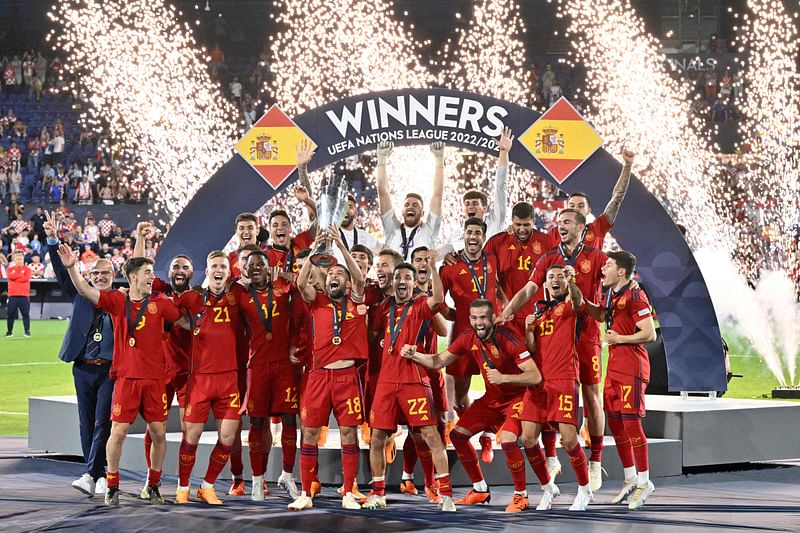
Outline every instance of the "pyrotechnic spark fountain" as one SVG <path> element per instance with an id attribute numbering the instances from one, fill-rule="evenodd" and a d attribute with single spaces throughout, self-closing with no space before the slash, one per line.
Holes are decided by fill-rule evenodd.
<path id="1" fill-rule="evenodd" d="M 180 23 L 176 9 L 160 0 L 69 0 L 57 4 L 49 15 L 58 27 L 48 38 L 66 56 L 65 69 L 75 75 L 90 95 L 86 124 L 97 129 L 106 124 L 112 138 L 121 143 L 123 159 L 141 166 L 146 171 L 136 179 L 146 182 L 154 195 L 156 209 L 163 208 L 171 219 L 177 216 L 199 188 L 231 156 L 233 143 L 239 133 L 234 124 L 238 111 L 225 100 L 209 78 L 204 57 L 199 51 L 188 25 Z"/>

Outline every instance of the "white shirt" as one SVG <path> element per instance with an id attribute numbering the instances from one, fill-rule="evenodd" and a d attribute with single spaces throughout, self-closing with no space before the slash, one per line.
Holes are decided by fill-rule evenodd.
<path id="1" fill-rule="evenodd" d="M 376 254 L 382 249 L 381 244 L 374 236 L 364 229 L 355 228 L 352 230 L 340 229 L 344 237 L 344 243 L 349 250 L 356 244 L 364 245 L 374 253 L 372 254 Z M 333 254 L 340 264 L 344 264 L 344 258 L 338 248 L 339 247 L 333 246 Z M 357 242 L 353 235 L 357 232 L 358 235 Z"/>
<path id="2" fill-rule="evenodd" d="M 421 246 L 424 246 L 430 249 L 435 249 L 436 238 L 441 228 L 441 217 L 432 213 L 428 213 L 426 221 L 415 228 L 410 228 L 401 223 L 396 216 L 394 212 L 390 210 L 383 214 L 381 217 L 385 235 L 385 247 L 395 250 L 403 255 L 403 236 L 401 228 L 405 228 L 405 235 L 408 240 L 404 259 L 408 261 L 414 249 Z"/>

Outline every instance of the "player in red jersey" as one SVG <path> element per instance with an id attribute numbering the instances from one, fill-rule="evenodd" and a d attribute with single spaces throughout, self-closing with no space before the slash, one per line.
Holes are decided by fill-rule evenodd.
<path id="1" fill-rule="evenodd" d="M 272 242 L 266 253 L 271 266 L 280 268 L 282 271 L 296 274 L 299 270 L 296 263 L 297 254 L 304 249 L 311 247 L 314 236 L 307 230 L 292 238 L 292 223 L 287 211 L 276 209 L 270 212 L 269 219 L 269 230 Z"/>
<path id="2" fill-rule="evenodd" d="M 393 275 L 393 295 L 385 300 L 379 309 L 374 331 L 381 331 L 382 362 L 374 399 L 370 411 L 370 422 L 373 432 L 370 448 L 370 459 L 373 489 L 363 507 L 373 509 L 386 507 L 385 484 L 386 459 L 384 450 L 387 439 L 396 432 L 397 425 L 405 422 L 408 426 L 418 430 L 432 453 L 432 459 L 439 474 L 437 478 L 442 496 L 441 507 L 443 511 L 455 511 L 446 453 L 443 442 L 436 429 L 436 413 L 433 408 L 433 400 L 427 370 L 399 354 L 402 346 L 418 342 L 418 337 L 425 321 L 431 321 L 444 301 L 442 285 L 435 268 L 435 255 L 429 257 L 428 269 L 432 272 L 432 296 L 414 294 L 416 286 L 416 271 L 410 263 L 400 263 L 395 269 Z"/>
<path id="3" fill-rule="evenodd" d="M 541 382 L 541 376 L 523 340 L 510 329 L 495 325 L 494 303 L 484 298 L 471 302 L 469 309 L 470 329 L 461 333 L 444 352 L 437 355 L 418 354 L 415 345 L 405 345 L 402 355 L 429 368 L 441 368 L 463 356 L 471 358 L 481 370 L 487 391 L 466 410 L 451 434 L 451 440 L 461 463 L 474 486 L 457 504 L 472 505 L 491 502 L 491 495 L 478 462 L 477 452 L 470 442 L 469 438 L 477 432 L 489 430 L 498 432 L 512 477 L 516 481 L 521 474 L 524 489 L 524 461 L 516 443 L 521 431 L 519 415 L 522 408 L 524 387 L 533 386 Z"/>
<path id="4" fill-rule="evenodd" d="M 614 437 L 624 470 L 624 479 L 622 488 L 611 503 L 617 504 L 630 497 L 628 507 L 632 510 L 641 508 L 655 489 L 649 478 L 648 451 L 647 439 L 642 428 L 641 419 L 645 414 L 645 391 L 649 378 L 650 368 L 648 354 L 643 344 L 656 340 L 656 334 L 650 304 L 644 292 L 640 288 L 631 286 L 636 264 L 636 257 L 627 251 L 609 252 L 603 271 L 603 284 L 607 291 L 599 305 L 589 305 L 589 311 L 596 319 L 606 321 L 606 341 L 609 346 L 609 359 L 604 387 L 604 404 L 608 417 L 609 426 Z"/>
<path id="5" fill-rule="evenodd" d="M 181 320 L 180 310 L 167 298 L 158 294 L 152 294 L 152 284 L 154 279 L 153 262 L 150 258 L 131 258 L 125 264 L 125 274 L 131 284 L 127 294 L 117 291 L 101 291 L 90 285 L 79 272 L 74 255 L 69 247 L 62 244 L 58 251 L 61 262 L 66 267 L 77 292 L 111 315 L 114 327 L 114 353 L 111 375 L 115 382 L 112 404 L 112 426 L 106 449 L 108 466 L 106 505 L 119 505 L 119 462 L 124 441 L 129 427 L 139 412 L 147 423 L 153 439 L 151 454 L 151 467 L 148 472 L 150 483 L 148 490 L 150 502 L 156 504 L 164 503 L 159 487 L 162 468 L 166 450 L 166 422 L 169 408 L 165 387 L 166 366 L 162 338 L 165 323 Z"/>
<path id="6" fill-rule="evenodd" d="M 602 250 L 604 246 L 604 239 L 613 226 L 630 182 L 632 166 L 635 156 L 632 151 L 625 149 L 622 154 L 624 165 L 612 192 L 611 198 L 602 214 L 586 225 L 582 241 L 586 245 Z M 587 220 L 591 212 L 591 204 L 587 195 L 582 192 L 573 192 L 568 196 L 567 208 L 574 209 L 582 214 Z M 551 228 L 550 235 L 556 243 L 559 239 L 559 227 Z"/>
<path id="7" fill-rule="evenodd" d="M 533 206 L 526 202 L 518 202 L 512 209 L 512 233 L 506 232 L 499 233 L 488 240 L 484 247 L 484 251 L 495 256 L 498 266 L 498 280 L 503 293 L 508 296 L 513 296 L 525 286 L 535 265 L 541 256 L 555 247 L 559 240 L 554 240 L 546 233 L 540 231 L 535 228 L 535 211 Z M 507 325 L 516 328 L 521 337 L 525 334 L 525 317 L 532 313 L 535 301 L 541 298 L 541 290 L 516 313 L 513 321 Z"/>
<path id="8" fill-rule="evenodd" d="M 543 452 L 537 443 L 544 425 L 550 423 L 557 424 L 561 434 L 562 444 L 568 454 L 579 484 L 578 492 L 570 510 L 575 511 L 584 511 L 593 497 L 589 485 L 589 474 L 585 453 L 578 440 L 577 426 L 578 388 L 578 361 L 575 339 L 577 317 L 585 313 L 582 295 L 574 280 L 574 267 L 554 264 L 548 268 L 544 285 L 547 298 L 536 303 L 535 315 L 530 315 L 526 334 L 527 345 L 535 353 L 534 358 L 541 371 L 543 379 L 541 386 L 526 390 L 522 414 L 522 442 L 529 461 L 542 487 L 543 495 L 536 510 L 550 510 L 553 500 L 560 492 L 548 470 Z"/>
<path id="9" fill-rule="evenodd" d="M 559 213 L 558 220 L 561 241 L 557 248 L 543 255 L 536 264 L 527 284 L 516 293 L 503 312 L 501 320 L 506 321 L 533 298 L 545 281 L 547 269 L 554 264 L 574 266 L 576 283 L 586 300 L 591 301 L 597 297 L 601 283 L 601 270 L 606 260 L 606 255 L 598 249 L 584 245 L 580 239 L 587 222 L 582 214 L 572 209 L 566 208 Z M 578 318 L 578 342 L 579 376 L 591 438 L 591 454 L 589 464 L 591 492 L 599 490 L 602 484 L 601 465 L 605 419 L 602 407 L 600 330 L 597 321 L 587 316 Z M 556 454 L 556 433 L 551 430 L 543 432 L 543 441 L 551 476 L 555 477 L 561 469 Z"/>
<path id="10" fill-rule="evenodd" d="M 431 451 L 419 432 L 411 428 L 403 446 L 403 469 L 400 488 L 402 494 L 417 495 L 418 491 L 414 484 L 414 471 L 418 457 L 421 461 L 425 480 L 425 493 L 431 503 L 442 503 L 435 477 Z M 448 409 L 445 380 L 441 369 L 425 369 L 428 375 L 433 401 L 433 406 L 437 421 L 437 429 L 444 444 L 450 443 L 446 433 L 445 419 Z M 417 272 L 415 294 L 432 296 L 431 272 L 436 268 L 430 266 L 429 261 L 436 253 L 425 247 L 418 247 L 411 254 L 412 264 Z M 446 336 L 448 332 L 446 322 L 441 314 L 437 313 L 432 320 L 424 320 L 417 339 L 418 350 L 423 353 L 433 353 L 438 351 L 438 336 Z M 454 420 L 451 427 L 455 426 Z"/>
<path id="11" fill-rule="evenodd" d="M 190 477 L 196 458 L 196 450 L 206 421 L 212 409 L 217 423 L 218 440 L 210 455 L 207 473 L 196 495 L 202 502 L 214 505 L 222 504 L 214 489 L 214 483 L 228 461 L 240 419 L 239 411 L 241 404 L 238 385 L 236 349 L 237 330 L 241 328 L 239 302 L 234 295 L 226 290 L 230 274 L 229 258 L 224 252 L 217 250 L 209 253 L 205 272 L 209 287 L 202 292 L 191 291 L 182 298 L 182 303 L 189 312 L 191 317 L 188 329 L 192 335 L 191 372 L 187 387 L 187 395 L 184 419 L 185 428 L 179 455 L 179 479 L 175 503 L 184 504 L 189 502 Z"/>
<path id="12" fill-rule="evenodd" d="M 238 214 L 235 220 L 235 231 L 239 244 L 240 249 L 245 246 L 250 245 L 258 246 L 258 238 L 262 231 L 269 235 L 260 226 L 258 218 L 255 214 L 248 212 Z M 242 274 L 240 266 L 240 259 L 237 251 L 230 252 L 229 256 L 231 268 L 231 279 L 239 278 Z"/>
<path id="13" fill-rule="evenodd" d="M 496 257 L 490 255 L 483 250 L 486 237 L 486 223 L 477 217 L 467 218 L 464 224 L 464 250 L 458 254 L 458 259 L 455 263 L 442 266 L 440 273 L 445 291 L 450 294 L 455 306 L 455 311 L 449 310 L 446 318 L 454 321 L 451 339 L 455 339 L 460 333 L 469 329 L 469 306 L 475 299 L 488 299 L 495 303 L 500 295 L 497 290 L 498 265 Z M 480 373 L 478 366 L 471 358 L 460 358 L 447 368 L 447 373 L 453 384 L 453 396 L 451 400 L 454 410 L 460 414 L 470 405 L 469 390 L 472 376 Z M 487 464 L 493 460 L 492 446 L 494 438 L 494 434 L 488 433 L 481 436 L 482 458 Z"/>
<path id="14" fill-rule="evenodd" d="M 282 436 L 283 470 L 278 482 L 291 493 L 296 490 L 292 473 L 296 454 L 296 441 L 297 429 L 295 416 L 299 407 L 299 368 L 290 361 L 291 306 L 289 286 L 281 276 L 273 280 L 266 254 L 254 250 L 247 256 L 246 269 L 250 283 L 247 289 L 237 284 L 233 290 L 239 301 L 239 307 L 247 325 L 249 338 L 248 386 L 246 408 L 250 421 L 248 437 L 252 475 L 251 499 L 261 502 L 265 497 L 264 476 L 272 443 L 272 434 L 266 422 L 267 417 L 280 416 L 283 427 Z"/>
<path id="15" fill-rule="evenodd" d="M 313 505 L 309 492 L 315 476 L 318 453 L 319 428 L 327 424 L 332 410 L 339 424 L 342 448 L 343 484 L 345 492 L 342 501 L 343 509 L 361 509 L 352 491 L 358 465 L 359 453 L 357 426 L 363 422 L 363 393 L 356 365 L 367 358 L 367 307 L 363 304 L 364 292 L 364 277 L 342 242 L 337 228 L 331 227 L 325 232 L 320 232 L 315 240 L 314 248 L 327 238 L 333 241 L 344 257 L 347 266 L 337 265 L 328 268 L 324 293 L 319 293 L 309 281 L 312 269 L 310 261 L 303 265 L 296 282 L 302 298 L 310 308 L 313 341 L 311 362 L 304 393 L 301 398 L 301 419 L 303 434 L 300 465 L 301 469 L 302 493 L 288 506 L 290 510 L 310 509 Z"/>

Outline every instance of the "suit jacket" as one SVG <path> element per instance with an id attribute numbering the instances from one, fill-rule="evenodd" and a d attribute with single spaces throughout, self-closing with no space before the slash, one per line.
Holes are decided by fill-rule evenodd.
<path id="1" fill-rule="evenodd" d="M 83 351 L 86 345 L 87 339 L 95 317 L 95 306 L 91 301 L 78 293 L 71 280 L 68 272 L 57 253 L 58 244 L 52 244 L 48 242 L 48 246 L 51 262 L 59 284 L 66 294 L 72 298 L 73 306 L 71 319 L 59 352 L 59 358 L 66 362 L 74 362 Z M 110 341 L 113 343 L 113 336 Z"/>

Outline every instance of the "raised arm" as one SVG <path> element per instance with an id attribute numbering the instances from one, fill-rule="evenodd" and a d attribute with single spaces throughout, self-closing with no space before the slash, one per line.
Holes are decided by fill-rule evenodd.
<path id="1" fill-rule="evenodd" d="M 430 148 L 435 158 L 435 168 L 433 184 L 433 190 L 430 202 L 429 212 L 439 217 L 442 215 L 442 209 L 444 182 L 444 143 L 440 141 L 431 144 Z"/>
<path id="2" fill-rule="evenodd" d="M 438 354 L 426 354 L 417 352 L 416 345 L 404 345 L 401 351 L 402 356 L 415 362 L 427 368 L 434 369 L 440 369 L 446 367 L 457 359 L 458 355 L 452 353 L 446 350 Z"/>
<path id="3" fill-rule="evenodd" d="M 46 237 L 46 242 L 54 273 L 61 288 L 73 298 L 77 293 L 77 291 L 72 283 L 67 270 L 63 264 L 58 254 L 58 248 L 60 243 L 57 236 L 54 214 L 47 211 L 44 212 L 45 218 L 44 226 Z"/>
<path id="4" fill-rule="evenodd" d="M 328 230 L 329 236 L 333 241 L 340 251 L 345 260 L 346 266 L 350 273 L 352 286 L 351 291 L 357 301 L 363 296 L 365 288 L 365 279 L 358 265 L 353 258 L 345 244 L 343 242 L 338 228 L 332 225 Z"/>
<path id="5" fill-rule="evenodd" d="M 624 164 L 621 172 L 614 187 L 611 198 L 605 209 L 604 213 L 610 224 L 614 224 L 615 220 L 627 191 L 630 181 L 632 165 L 634 160 L 635 155 L 632 151 L 625 149 L 622 154 Z"/>
<path id="6" fill-rule="evenodd" d="M 538 285 L 532 281 L 528 281 L 524 287 L 518 291 L 505 307 L 502 313 L 497 318 L 497 322 L 505 322 L 509 320 L 511 316 L 533 297 L 538 289 Z"/>
<path id="7" fill-rule="evenodd" d="M 78 293 L 90 300 L 94 304 L 98 304 L 100 297 L 100 291 L 96 288 L 90 285 L 81 275 L 77 266 L 77 260 L 72 251 L 67 245 L 61 244 L 58 248 L 58 254 L 62 263 L 67 270 L 69 274 L 71 281 Z"/>
<path id="8" fill-rule="evenodd" d="M 429 252 L 428 259 L 428 268 L 431 278 L 432 295 L 428 299 L 428 306 L 433 310 L 440 306 L 444 301 L 444 291 L 442 281 L 435 263 L 436 263 L 436 252 Z"/>
<path id="9" fill-rule="evenodd" d="M 313 195 L 313 191 L 308 173 L 308 164 L 313 157 L 315 152 L 312 144 L 308 139 L 304 139 L 296 147 L 296 158 L 298 169 L 298 178 L 301 186 L 305 188 L 311 196 Z"/>
<path id="10" fill-rule="evenodd" d="M 311 285 L 310 280 L 311 274 L 314 266 L 310 260 L 306 260 L 303 265 L 298 274 L 297 283 L 298 289 L 303 300 L 308 303 L 313 302 L 316 297 L 316 289 Z M 319 232 L 316 237 L 311 249 L 317 249 L 317 248 L 325 238 L 325 232 Z"/>
<path id="11" fill-rule="evenodd" d="M 526 346 L 530 353 L 535 353 L 536 348 L 535 341 L 535 323 L 536 317 L 532 314 L 526 316 L 525 325 L 525 336 Z"/>
<path id="12" fill-rule="evenodd" d="M 379 202 L 379 207 L 381 216 L 392 211 L 392 205 L 386 166 L 388 158 L 393 149 L 393 143 L 385 141 L 379 143 L 377 147 L 377 157 L 376 178 Z"/>
<path id="13" fill-rule="evenodd" d="M 152 230 L 151 226 L 149 222 L 138 222 L 136 229 L 136 240 L 132 257 L 145 257 L 145 242 Z"/>
<path id="14" fill-rule="evenodd" d="M 583 303 L 583 296 L 575 281 L 575 272 L 574 267 L 568 265 L 564 268 L 568 284 L 568 292 L 574 313 L 577 313 Z"/>
<path id="15" fill-rule="evenodd" d="M 504 128 L 498 141 L 499 152 L 495 178 L 494 201 L 494 209 L 495 215 L 494 219 L 496 227 L 489 230 L 496 233 L 501 231 L 504 226 L 507 212 L 507 198 L 506 189 L 508 174 L 509 152 L 512 146 L 514 138 L 509 128 Z"/>

